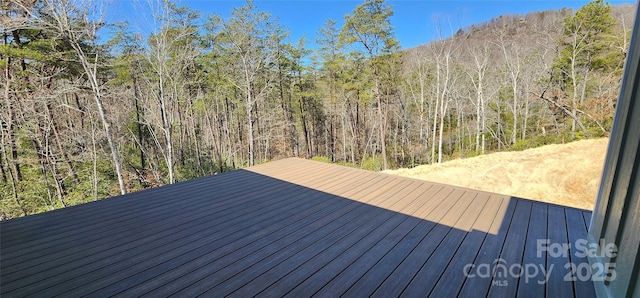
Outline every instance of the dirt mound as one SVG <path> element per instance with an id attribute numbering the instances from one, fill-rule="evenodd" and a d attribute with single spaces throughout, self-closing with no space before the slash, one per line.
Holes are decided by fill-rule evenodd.
<path id="1" fill-rule="evenodd" d="M 441 164 L 420 166 L 410 169 L 403 169 L 384 171 L 386 173 L 487 191 L 535 200 L 592 210 L 594 206 L 605 158 L 608 138 L 577 141 L 566 144 L 560 144 L 550 145 L 518 152 L 502 152 L 489 154 L 472 158 L 449 161 Z"/>

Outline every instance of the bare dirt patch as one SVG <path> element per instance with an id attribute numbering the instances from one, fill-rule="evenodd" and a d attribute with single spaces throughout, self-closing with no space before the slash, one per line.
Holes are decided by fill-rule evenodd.
<path id="1" fill-rule="evenodd" d="M 420 166 L 410 169 L 402 169 L 385 171 L 385 173 L 476 189 L 556 204 L 592 210 L 594 205 L 603 168 L 608 139 L 601 139 L 583 140 L 565 144 L 557 144 L 540 147 L 517 152 L 502 152 L 489 154 L 472 158 L 449 161 L 441 164 Z"/>

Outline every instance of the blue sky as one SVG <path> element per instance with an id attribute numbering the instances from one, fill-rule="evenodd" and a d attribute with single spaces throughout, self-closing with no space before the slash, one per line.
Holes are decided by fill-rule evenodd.
<path id="1" fill-rule="evenodd" d="M 393 7 L 395 13 L 391 20 L 397 37 L 404 49 L 427 43 L 438 37 L 435 19 L 441 19 L 442 34 L 449 35 L 461 28 L 486 21 L 504 14 L 525 14 L 529 12 L 553 9 L 570 8 L 577 9 L 590 1 L 562 1 L 544 0 L 512 1 L 504 0 L 498 1 L 478 0 L 474 1 L 398 0 L 388 0 L 388 4 Z M 345 15 L 351 13 L 355 7 L 364 1 L 343 0 L 255 0 L 254 4 L 260 9 L 269 13 L 280 20 L 280 24 L 290 31 L 290 41 L 295 43 L 300 37 L 305 36 L 309 47 L 313 47 L 313 41 L 319 29 L 328 18 L 338 22 L 338 29 L 343 24 Z M 153 25 L 149 12 L 149 4 L 158 0 L 112 0 L 106 8 L 107 20 L 128 20 L 133 31 L 150 32 Z M 186 6 L 198 11 L 204 16 L 215 13 L 224 17 L 228 16 L 232 8 L 244 5 L 245 0 L 176 0 L 177 4 Z M 615 4 L 634 2 L 620 0 L 609 2 Z"/>

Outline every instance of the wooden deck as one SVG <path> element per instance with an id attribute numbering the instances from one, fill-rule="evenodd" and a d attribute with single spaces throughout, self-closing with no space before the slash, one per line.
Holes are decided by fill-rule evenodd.
<path id="1" fill-rule="evenodd" d="M 232 172 L 158 188 L 0 223 L 0 296 L 5 297 L 37 296 L 42 297 L 114 296 L 129 297 L 253 296 L 392 297 L 398 296 L 537 297 L 595 297 L 592 282 L 566 281 L 571 275 L 569 264 L 579 265 L 588 262 L 574 249 L 576 241 L 585 238 L 591 212 L 500 195 L 292 158 Z M 571 253 L 557 255 L 538 250 L 538 239 L 549 239 L 551 244 L 571 243 Z"/>

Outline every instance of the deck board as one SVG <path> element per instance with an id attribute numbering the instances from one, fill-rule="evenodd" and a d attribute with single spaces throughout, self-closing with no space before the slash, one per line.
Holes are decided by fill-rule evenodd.
<path id="1" fill-rule="evenodd" d="M 334 275 L 330 282 L 324 285 L 317 294 L 323 296 L 328 296 L 335 297 L 343 294 L 362 276 L 374 265 L 389 251 L 398 244 L 401 239 L 416 226 L 411 217 L 405 217 L 402 223 L 395 228 L 388 234 L 374 245 L 363 254 L 357 254 L 357 250 L 355 250 L 357 259 L 349 262 L 342 262 L 349 265 L 337 275 Z M 414 200 L 406 209 L 407 214 L 414 214 L 422 205 L 420 201 Z M 403 197 L 405 193 L 399 193 L 399 197 Z"/>
<path id="2" fill-rule="evenodd" d="M 94 231 L 89 235 L 80 234 L 71 241 L 64 242 L 56 247 L 52 245 L 47 245 L 46 255 L 39 258 L 34 258 L 16 265 L 11 268 L 17 270 L 33 266 L 37 267 L 24 273 L 31 274 L 43 271 L 48 262 L 67 256 L 73 257 L 78 253 L 91 253 L 104 248 L 105 243 L 116 245 L 131 240 L 130 234 L 142 239 L 147 235 L 152 235 L 159 231 L 165 231 L 172 226 L 188 222 L 194 217 L 206 215 L 229 214 L 233 211 L 243 212 L 247 207 L 256 206 L 255 195 L 259 194 L 266 195 L 272 191 L 260 190 L 255 190 L 249 193 L 235 192 L 237 200 L 220 204 L 213 204 L 205 202 L 197 203 L 181 210 L 185 214 L 178 214 L 170 212 L 158 215 L 154 213 L 144 215 L 149 218 L 149 222 L 141 221 L 131 223 L 124 221 L 119 224 L 107 225 L 98 231 Z M 25 258 L 39 255 L 37 251 L 33 252 L 25 249 L 23 254 Z M 157 226 L 159 218 L 165 225 Z M 13 278 L 18 278 L 18 274 L 12 275 Z M 5 273 L 13 273 L 11 269 Z M 86 249 L 95 249 L 90 252 Z M 293 187 L 290 191 L 296 190 Z"/>
<path id="3" fill-rule="evenodd" d="M 582 264 L 586 262 L 574 247 L 566 257 L 550 257 L 548 253 L 538 254 L 536 241 L 548 238 L 551 243 L 575 243 L 585 238 L 592 212 L 485 192 L 294 158 L 290 158 L 235 171 L 8 221 L 0 222 L 0 296 L 24 296 L 156 297 L 165 296 L 276 296 L 303 297 L 315 295 L 324 297 L 347 296 L 431 296 L 435 297 L 522 296 L 595 297 L 591 281 L 563 281 L 567 263 Z M 540 264 L 555 268 L 548 283 L 538 283 L 540 276 L 531 279 L 511 276 L 470 277 L 463 271 L 471 265 L 492 264 L 501 259 L 508 265 Z"/>
<path id="4" fill-rule="evenodd" d="M 298 271 L 294 274 L 290 274 L 271 285 L 264 291 L 261 293 L 267 296 L 283 296 L 308 277 L 302 272 Z M 425 189 L 427 190 L 420 195 L 427 197 L 425 201 L 432 197 L 441 187 L 430 185 L 423 185 L 423 188 L 413 192 L 419 193 Z M 423 231 L 414 228 L 415 234 L 413 241 L 420 240 L 423 235 Z M 412 248 L 411 241 L 403 241 L 401 246 L 406 246 L 406 250 Z M 379 273 L 383 275 L 382 279 L 386 277 L 388 269 L 372 272 Z M 304 264 L 313 271 L 314 265 L 311 261 Z M 400 261 L 404 258 L 401 254 L 394 254 Z M 419 223 L 423 222 L 416 218 L 409 218 Z"/>
<path id="5" fill-rule="evenodd" d="M 309 213 L 315 211 L 314 206 L 319 202 L 312 200 L 306 201 L 297 199 L 314 191 L 310 189 L 294 189 L 286 193 L 276 193 L 263 197 L 268 200 L 272 198 L 279 204 L 260 211 L 269 210 L 266 214 L 257 214 L 259 210 L 254 211 L 253 216 L 246 216 L 246 210 L 238 210 L 237 212 L 241 217 L 228 222 L 226 226 L 233 226 L 232 230 L 220 229 L 225 233 L 221 235 L 213 234 L 214 239 L 208 239 L 207 234 L 194 240 L 171 243 L 173 245 L 180 245 L 179 249 L 169 250 L 165 247 L 160 247 L 158 251 L 168 251 L 161 254 L 142 253 L 143 258 L 136 258 L 129 260 L 130 266 L 123 268 L 116 266 L 105 267 L 100 271 L 101 277 L 94 273 L 92 277 L 80 276 L 81 280 L 73 283 L 85 285 L 70 292 L 66 295 L 77 296 L 87 294 L 91 288 L 99 288 L 98 293 L 109 293 L 110 289 L 116 291 L 122 287 L 132 285 L 136 283 L 158 275 L 162 272 L 193 258 L 197 258 L 208 251 L 213 250 L 237 240 L 247 241 L 260 235 L 256 233 L 266 233 L 278 229 L 281 225 L 285 225 L 292 220 L 291 215 L 301 216 L 305 214 L 295 214 L 301 211 Z M 68 288 L 63 284 L 48 290 L 47 294 L 58 293 L 53 290 Z M 117 271 L 122 276 L 127 274 L 131 275 L 126 279 L 119 279 L 120 277 L 111 274 Z M 158 254 L 163 260 L 168 259 L 165 263 L 157 264 Z M 90 283 L 85 282 L 89 278 L 93 279 Z M 119 262 L 126 266 L 127 262 Z M 257 221 L 261 225 L 255 225 Z M 110 286 L 112 288 L 101 289 Z M 334 182 L 331 180 L 326 183 Z"/>
<path id="6" fill-rule="evenodd" d="M 547 285 L 546 292 L 546 297 L 567 297 L 574 296 L 573 283 L 564 279 L 571 270 L 565 266 L 570 263 L 569 255 L 561 250 L 549 249 L 547 252 L 547 268 L 554 267 Z M 562 207 L 555 206 L 549 206 L 548 211 L 549 220 L 548 231 L 548 237 L 550 244 L 565 244 L 570 245 L 567 234 L 566 221 L 565 213 Z"/>
<path id="7" fill-rule="evenodd" d="M 184 231 L 180 234 L 175 233 L 168 235 L 160 234 L 164 238 L 153 237 L 160 242 L 161 245 L 168 242 L 171 242 L 174 236 L 181 236 L 194 234 L 196 230 L 200 231 L 207 227 L 207 225 L 203 226 L 206 222 L 211 220 L 205 215 L 216 215 L 217 213 L 208 212 L 205 210 L 200 213 L 206 216 L 201 216 L 201 220 L 197 225 L 192 222 L 187 222 L 191 229 Z M 270 202 L 266 199 L 264 203 L 257 204 L 254 202 L 249 202 L 249 204 L 244 204 L 237 207 L 239 208 L 227 208 L 222 210 L 226 212 L 220 221 L 215 221 L 212 223 L 217 223 L 224 222 L 222 221 L 232 219 L 235 214 L 242 214 L 247 211 L 256 210 L 267 207 Z M 78 262 L 84 262 L 84 264 L 91 260 L 104 260 L 105 255 L 103 254 L 98 256 L 88 256 L 78 260 L 72 265 L 86 269 L 89 267 Z M 78 257 L 75 255 L 82 251 L 85 253 L 93 253 L 93 251 L 86 251 L 89 247 L 83 243 L 79 244 L 71 250 L 66 250 L 71 253 L 70 257 Z M 69 265 L 65 268 L 55 267 L 52 268 L 57 271 L 50 272 L 37 268 L 35 269 L 40 269 L 40 276 L 37 278 L 42 278 L 44 273 L 49 273 L 49 276 L 57 276 L 64 272 L 63 270 L 69 270 Z M 117 250 L 127 249 L 130 254 L 124 255 L 118 255 L 118 257 L 122 257 L 135 255 L 131 250 L 131 245 L 126 247 L 116 247 Z M 47 254 L 39 259 L 34 260 L 30 260 L 27 262 L 31 262 L 43 260 L 47 260 L 51 258 L 51 254 Z M 138 245 L 138 251 L 144 252 L 150 248 L 148 245 L 142 246 L 143 245 Z M 11 273 L 10 277 L 14 279 L 18 279 L 18 274 L 16 274 L 11 271 L 3 271 L 3 274 L 7 273 Z M 283 191 L 279 193 L 277 192 L 274 194 L 283 195 L 297 191 L 294 189 L 289 189 L 287 193 Z M 170 217 L 168 225 L 176 225 L 181 222 L 172 221 Z M 120 262 L 121 260 L 112 258 L 107 260 L 114 263 Z M 98 245 L 97 249 L 104 249 L 104 245 L 94 244 L 96 243 L 89 243 L 92 245 Z M 105 237 L 107 241 L 113 241 L 116 236 L 111 236 L 110 238 Z M 26 270 L 26 273 L 36 274 L 39 271 L 31 272 L 32 270 Z M 249 196 L 250 200 L 255 200 L 255 192 L 253 196 Z M 166 229 L 169 227 L 159 227 L 159 231 L 164 231 L 161 229 Z M 140 244 L 140 240 L 132 242 L 133 244 Z M 145 231 L 149 234 L 153 234 L 153 230 Z M 263 194 L 271 194 L 271 192 L 263 192 Z M 54 263 L 49 262 L 49 265 L 54 266 Z M 64 276 L 69 277 L 69 272 Z M 243 198 L 242 194 L 238 199 Z M 143 235 L 138 235 L 141 239 Z M 252 209 L 247 210 L 248 206 Z M 219 215 L 223 215 L 219 212 Z M 77 275 L 83 274 L 81 273 Z"/>
<path id="8" fill-rule="evenodd" d="M 581 225 L 585 222 L 580 210 L 570 209 L 565 210 L 569 242 L 571 244 L 570 255 L 571 263 L 575 266 L 570 278 L 574 279 L 574 291 L 577 297 L 590 297 L 595 296 L 595 290 L 592 283 L 587 281 L 584 279 L 590 276 L 587 269 L 591 266 L 580 266 L 580 264 L 589 264 L 585 255 L 586 251 L 586 243 L 583 243 L 587 236 L 586 232 L 585 234 L 586 225 Z M 583 241 L 582 244 L 578 241 Z"/>
<path id="9" fill-rule="evenodd" d="M 413 249 L 423 237 L 424 231 L 418 227 L 421 222 L 417 217 L 412 217 L 407 219 L 407 226 L 405 229 L 405 235 L 389 249 L 385 252 L 381 259 L 376 262 L 369 262 L 373 266 L 364 274 L 354 276 L 359 279 L 354 283 L 350 287 L 345 294 L 345 296 L 369 296 L 377 289 L 370 285 L 379 285 L 387 278 L 391 271 L 390 269 L 395 269 Z M 415 214 L 418 216 L 424 213 L 426 209 L 431 209 L 429 205 L 429 200 L 435 192 L 441 189 L 432 185 L 427 187 L 419 188 L 417 191 L 418 198 L 426 198 L 421 200 L 422 204 Z"/>
<path id="10" fill-rule="evenodd" d="M 406 287 L 421 268 L 425 262 L 437 248 L 448 232 L 450 227 L 432 222 L 433 227 L 424 227 L 425 230 L 429 230 L 418 245 L 380 286 L 373 295 L 380 297 L 395 297 L 400 296 Z M 464 193 L 464 190 L 447 188 L 435 195 L 434 202 L 440 203 L 428 214 L 439 221 L 446 217 L 445 215 Z"/>
<path id="11" fill-rule="evenodd" d="M 523 258 L 527 231 L 530 221 L 531 208 L 533 204 L 529 201 L 521 200 L 517 202 L 513 220 L 509 227 L 504 244 L 498 260 L 496 264 L 497 273 L 493 278 L 492 282 L 500 286 L 492 286 L 489 293 L 489 297 L 515 297 L 517 292 L 518 278 L 511 274 L 511 264 L 521 264 Z"/>
<path id="12" fill-rule="evenodd" d="M 263 286 L 275 283 L 275 281 L 270 281 L 267 279 L 280 276 L 282 275 L 275 274 L 271 271 L 273 264 L 265 264 L 265 270 L 258 270 L 258 272 L 251 272 L 252 270 L 246 270 L 241 279 L 246 281 L 248 283 L 241 288 L 232 293 L 236 296 L 245 296 L 249 290 L 249 292 L 257 290 L 262 290 L 259 285 L 262 284 Z M 410 181 L 400 184 L 395 185 L 395 189 L 394 189 L 389 193 L 398 193 L 400 194 L 404 191 L 411 190 L 418 186 L 417 183 L 411 183 Z M 233 286 L 231 287 L 232 283 L 228 283 L 225 287 L 229 287 L 233 289 L 238 288 Z M 380 198 L 379 194 L 373 193 L 374 196 Z M 256 276 L 256 273 L 260 274 L 260 276 Z M 320 245 L 316 250 L 321 247 Z M 413 188 L 411 185 L 409 184 L 413 184 Z M 282 265 L 280 268 L 284 268 Z"/>
<path id="13" fill-rule="evenodd" d="M 493 265 L 498 259 L 503 246 L 508 231 L 512 221 L 515 208 L 517 201 L 505 197 L 501 206 L 503 214 L 502 218 L 498 217 L 494 218 L 490 231 L 497 229 L 496 235 L 486 234 L 480 249 L 477 253 L 474 265 L 477 265 L 476 270 L 472 270 L 461 288 L 460 295 L 464 297 L 481 296 L 486 296 L 493 285 L 486 280 L 493 278 L 480 276 L 482 272 L 478 272 L 479 266 L 489 264 Z M 473 279 L 470 275 L 474 275 Z"/>
<path id="14" fill-rule="evenodd" d="M 194 271 L 183 275 L 182 274 L 174 275 L 175 278 L 179 277 L 181 281 L 174 284 L 178 285 L 185 284 L 189 285 L 194 284 L 207 276 L 207 274 L 212 274 L 216 272 L 209 272 L 205 270 Z M 214 268 L 228 267 L 233 265 L 233 262 L 238 260 L 241 255 L 215 259 L 215 265 L 207 265 Z M 160 295 L 167 295 L 182 289 L 166 285 L 168 286 L 161 286 L 148 294 L 153 296 Z M 365 191 L 365 188 L 372 185 L 378 181 L 372 178 L 372 180 L 357 187 L 343 181 L 342 188 L 351 190 L 352 191 Z M 144 285 L 141 285 L 126 292 L 129 295 L 138 295 L 140 290 L 138 289 L 143 289 L 153 287 L 153 284 L 148 284 Z M 249 258 L 249 264 L 246 259 L 239 268 L 246 268 L 245 265 L 251 265 L 252 258 Z M 343 206 L 338 212 L 342 212 L 356 206 Z M 222 274 L 217 274 L 224 277 L 229 276 L 230 272 L 228 268 L 225 268 L 226 271 Z M 157 284 L 162 284 L 162 279 L 157 279 L 157 278 L 152 281 Z M 263 255 L 267 252 L 263 250 L 253 256 Z M 266 251 L 276 248 L 281 246 L 269 246 Z M 302 229 L 301 225 L 297 225 L 295 229 Z M 260 247 L 254 247 L 257 245 L 252 245 L 252 248 L 256 249 L 260 249 Z M 210 281 L 205 284 L 210 285 L 212 281 Z M 318 224 L 322 222 L 315 222 L 312 224 Z M 236 250 L 235 254 L 239 254 Z M 251 256 L 250 254 L 246 254 L 247 256 Z M 269 238 L 273 238 L 271 235 Z"/>
<path id="15" fill-rule="evenodd" d="M 489 231 L 492 223 L 499 211 L 503 200 L 499 199 L 493 199 L 489 198 L 484 207 L 481 214 L 477 217 L 472 227 L 466 234 L 462 244 L 457 250 L 432 292 L 429 294 L 435 297 L 453 297 L 457 295 L 465 281 L 466 277 L 464 273 L 470 271 L 466 266 L 473 263 L 478 252 L 486 235 L 485 231 Z M 484 194 L 486 197 L 491 195 Z"/>
<path id="16" fill-rule="evenodd" d="M 24 257 L 26 253 L 35 252 L 37 255 L 39 250 L 45 250 L 50 254 L 57 244 L 76 243 L 86 237 L 86 232 L 91 230 L 91 235 L 95 238 L 106 238 L 98 233 L 108 233 L 117 234 L 131 226 L 140 226 L 145 219 L 155 223 L 153 216 L 164 216 L 171 213 L 174 208 L 188 208 L 183 212 L 187 213 L 194 208 L 199 208 L 201 205 L 189 206 L 182 206 L 181 202 L 172 198 L 184 190 L 178 189 L 172 189 L 168 192 L 150 193 L 149 198 L 153 198 L 153 203 L 146 207 L 142 204 L 123 210 L 119 214 L 102 212 L 95 210 L 84 212 L 77 219 L 64 221 L 63 218 L 55 217 L 51 219 L 52 223 L 43 227 L 37 226 L 30 232 L 46 235 L 31 242 L 28 232 L 22 240 L 24 244 L 29 242 L 30 246 L 20 245 L 9 247 L 10 243 L 3 243 L 3 250 L 7 258 L 3 263 L 3 267 L 13 265 L 11 259 L 16 253 Z M 200 185 L 190 186 L 190 191 L 197 192 L 204 190 L 212 190 L 238 178 L 237 183 L 244 183 L 252 181 L 250 177 L 238 177 L 238 175 L 229 175 L 224 181 L 210 185 Z M 249 184 L 252 188 L 240 191 L 254 190 L 254 195 L 248 197 L 255 200 L 255 194 L 259 192 L 259 185 Z M 229 189 L 216 195 L 223 196 L 233 191 L 240 195 L 237 190 Z M 5 231 L 9 233 L 23 234 L 19 231 Z M 211 202 L 204 201 L 195 203 L 211 204 Z M 79 222 L 83 223 L 82 227 L 74 226 Z M 144 212 L 145 217 L 140 217 L 140 212 Z M 121 198 L 113 198 L 114 202 Z M 113 226 L 121 230 L 113 230 Z M 227 201 L 222 203 L 227 204 L 232 203 Z M 95 240 L 86 238 L 83 240 Z M 57 231 L 51 234 L 50 231 Z M 170 201 L 165 203 L 160 201 Z M 136 193 L 131 195 L 140 195 Z"/>
<path id="17" fill-rule="evenodd" d="M 447 214 L 448 218 L 457 218 L 458 228 L 450 228 L 446 236 L 437 248 L 403 292 L 401 296 L 408 297 L 413 297 L 422 295 L 430 292 L 443 274 L 440 270 L 434 270 L 434 268 L 447 268 L 453 256 L 459 247 L 468 231 L 486 203 L 486 198 L 470 191 L 465 193 L 453 208 L 451 212 Z"/>
<path id="18" fill-rule="evenodd" d="M 547 205 L 535 202 L 532 206 L 530 224 L 526 236 L 526 240 L 523 264 L 527 264 L 530 266 L 527 270 L 533 273 L 537 272 L 541 274 L 531 274 L 534 276 L 526 276 L 518 280 L 518 287 L 517 296 L 522 297 L 541 297 L 545 296 L 544 275 L 541 273 L 543 268 L 547 269 L 546 264 L 546 253 L 538 252 L 537 245 L 539 239 L 547 239 L 547 224 L 548 218 Z"/>

